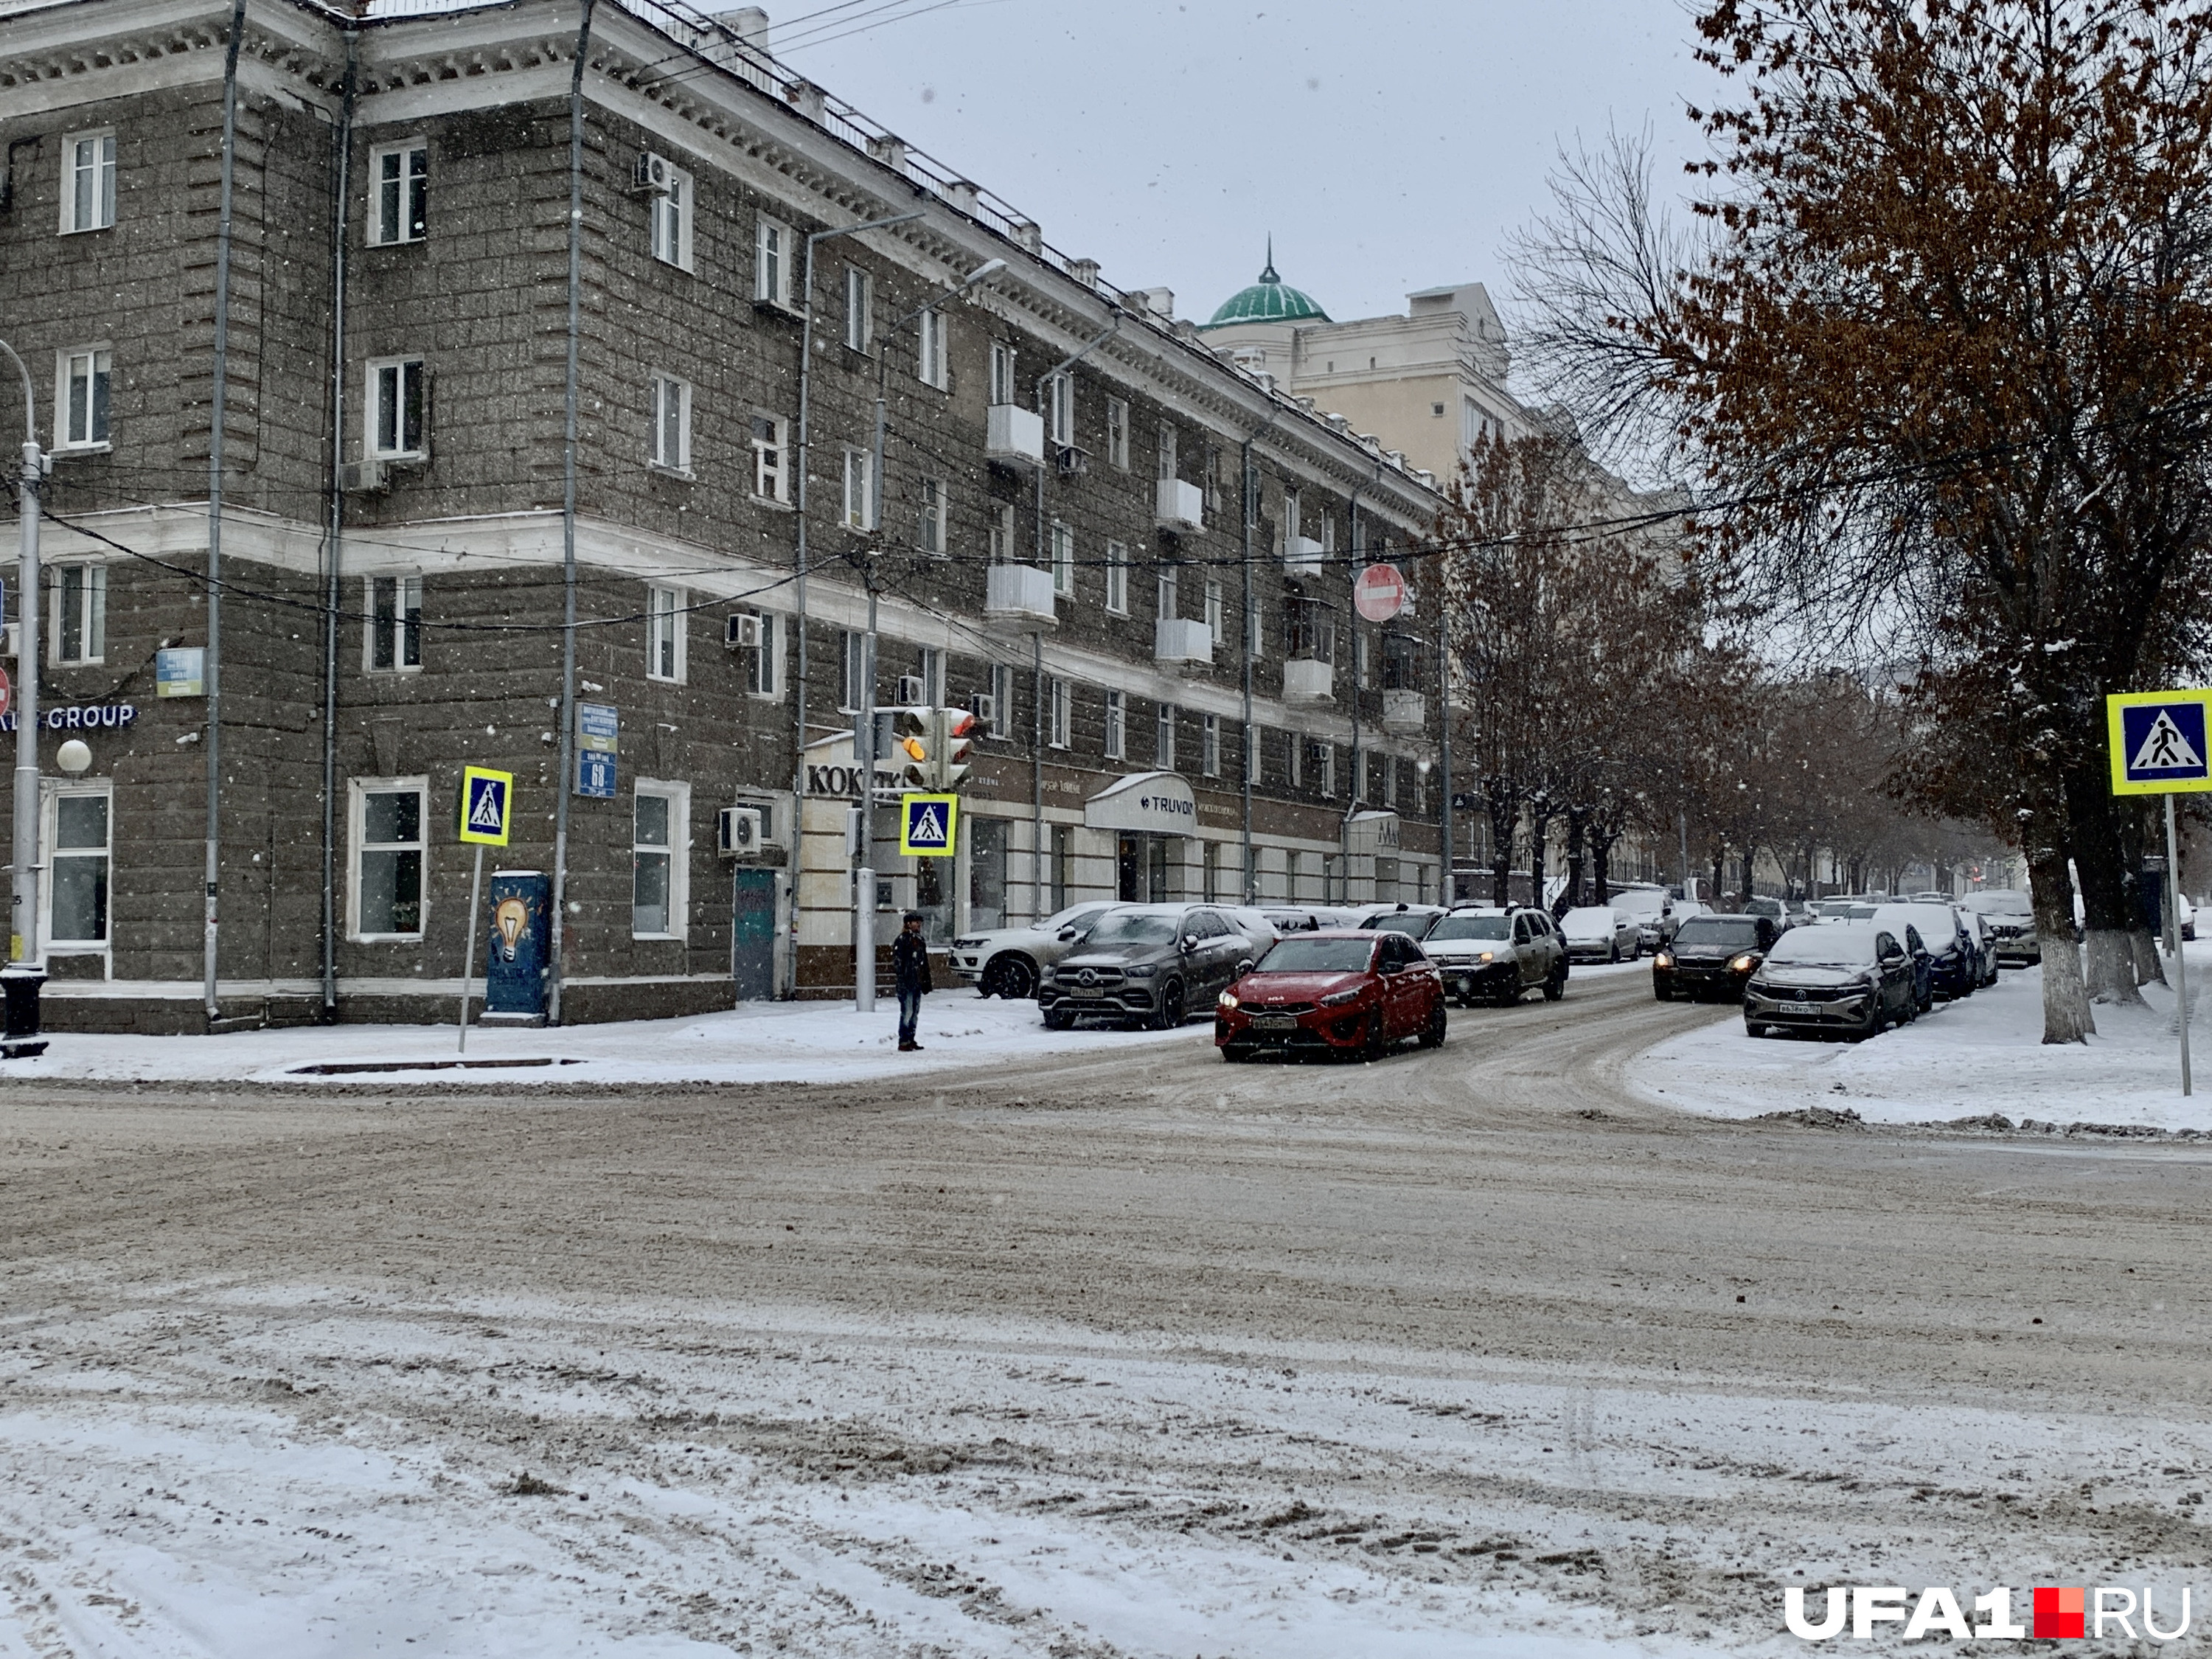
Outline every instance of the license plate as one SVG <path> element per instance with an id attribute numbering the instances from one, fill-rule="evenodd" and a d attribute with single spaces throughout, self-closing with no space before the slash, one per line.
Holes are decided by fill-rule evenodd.
<path id="1" fill-rule="evenodd" d="M 1296 1029 L 1297 1022 L 1294 1016 L 1282 1015 L 1260 1015 L 1253 1018 L 1251 1024 L 1255 1030 L 1273 1032 L 1287 1032 Z"/>
<path id="2" fill-rule="evenodd" d="M 1103 988 L 1099 987 L 1085 987 L 1079 986 L 1073 988 L 1073 995 L 1081 998 L 1098 998 L 1104 994 Z"/>

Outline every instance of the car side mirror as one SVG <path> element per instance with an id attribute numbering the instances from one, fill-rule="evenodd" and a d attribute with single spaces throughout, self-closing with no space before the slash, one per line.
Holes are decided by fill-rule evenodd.
<path id="1" fill-rule="evenodd" d="M 1886 964 L 1893 964 L 1905 961 L 1905 954 L 1901 951 L 1893 951 L 1883 954 L 1881 959 Z"/>
<path id="2" fill-rule="evenodd" d="M 1058 938 L 1060 942 L 1072 942 L 1079 938 L 1078 931 L 1073 927 L 1066 927 L 1060 931 Z"/>
<path id="3" fill-rule="evenodd" d="M 1239 960 L 1237 965 L 1236 971 L 1238 976 L 1242 977 L 1253 972 L 1255 965 L 1253 958 L 1246 957 Z"/>
<path id="4" fill-rule="evenodd" d="M 1188 933 L 1182 936 L 1182 946 L 1184 951 L 1194 950 L 1200 943 L 1199 936 L 1194 933 Z"/>

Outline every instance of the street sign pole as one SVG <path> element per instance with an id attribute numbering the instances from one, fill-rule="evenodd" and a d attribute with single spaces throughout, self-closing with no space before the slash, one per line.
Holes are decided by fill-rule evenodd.
<path id="1" fill-rule="evenodd" d="M 2191 1057 L 2188 1025 L 2189 1010 L 2184 942 L 2179 931 L 2179 861 L 2178 854 L 2174 795 L 2168 792 L 2164 798 L 2168 885 L 2167 915 L 2173 919 L 2175 981 L 2183 1096 L 2192 1094 Z"/>
<path id="2" fill-rule="evenodd" d="M 474 975 L 474 952 L 482 892 L 483 853 L 486 846 L 507 847 L 510 844 L 514 801 L 513 774 L 473 766 L 464 766 L 461 781 L 459 840 L 476 847 L 471 902 L 465 925 L 465 960 L 459 1011 L 458 1052 L 465 1054 L 469 1020 L 470 994 Z"/>
<path id="3" fill-rule="evenodd" d="M 2118 796 L 2163 793 L 2166 849 L 2167 916 L 2174 928 L 2173 959 L 2183 1096 L 2192 1094 L 2185 967 L 2179 926 L 2180 878 L 2174 793 L 2212 792 L 2212 690 L 2199 688 L 2111 695 L 2106 699 L 2112 793 Z"/>
<path id="4" fill-rule="evenodd" d="M 484 848 L 479 843 L 476 848 L 460 1000 L 458 1052 L 465 1054 L 470 1013 L 470 995 L 473 977 L 473 951 L 481 896 Z"/>

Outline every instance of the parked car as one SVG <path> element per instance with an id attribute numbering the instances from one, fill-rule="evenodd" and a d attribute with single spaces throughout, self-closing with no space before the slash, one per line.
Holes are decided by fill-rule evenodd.
<path id="1" fill-rule="evenodd" d="M 1261 907 L 1261 913 L 1276 929 L 1279 936 L 1297 933 L 1352 926 L 1355 919 L 1355 912 L 1334 908 L 1271 905 Z"/>
<path id="2" fill-rule="evenodd" d="M 1794 919 L 1788 905 L 1781 899 L 1761 896 L 1753 896 L 1744 901 L 1739 914 L 1766 918 L 1774 923 L 1778 933 L 1793 925 Z"/>
<path id="3" fill-rule="evenodd" d="M 1565 939 L 1569 960 L 1591 960 L 1617 963 L 1624 959 L 1633 960 L 1641 955 L 1641 938 L 1635 918 L 1611 906 L 1591 906 L 1571 908 L 1559 919 L 1559 928 Z"/>
<path id="4" fill-rule="evenodd" d="M 1527 907 L 1462 907 L 1437 920 L 1420 944 L 1442 973 L 1447 990 L 1466 1006 L 1480 999 L 1507 1004 L 1516 1003 L 1526 990 L 1540 987 L 1549 1000 L 1562 996 L 1569 969 L 1564 943 L 1545 912 Z"/>
<path id="5" fill-rule="evenodd" d="M 1954 902 L 1952 895 L 1942 891 L 1928 890 L 1907 895 L 1908 902 L 1950 904 Z"/>
<path id="6" fill-rule="evenodd" d="M 1256 907 L 1218 904 L 1213 907 L 1220 911 L 1262 951 L 1280 937 L 1280 931 L 1265 911 Z"/>
<path id="7" fill-rule="evenodd" d="M 1932 993 L 1937 996 L 1951 1000 L 1970 995 L 1981 980 L 1981 968 L 1972 937 L 1955 910 L 1948 903 L 1893 902 L 1877 907 L 1870 921 L 1893 931 L 1909 927 L 1916 930 L 1929 957 Z"/>
<path id="8" fill-rule="evenodd" d="M 1771 918 L 1744 915 L 1720 915 L 1697 918 L 1682 924 L 1673 940 L 1654 957 L 1653 982 L 1656 999 L 1664 1001 L 1680 997 L 1693 1000 L 1717 995 L 1739 1000 L 1744 987 L 1781 933 Z"/>
<path id="9" fill-rule="evenodd" d="M 1165 1030 L 1181 1025 L 1193 1008 L 1203 1008 L 1263 953 L 1261 948 L 1221 907 L 1199 904 L 1119 905 L 1098 920 L 1079 949 L 1047 970 L 1037 996 L 1047 1027 L 1065 1030 L 1084 1018 L 1103 1018 Z"/>
<path id="10" fill-rule="evenodd" d="M 1967 896 L 1964 902 L 1987 920 L 1996 941 L 1996 954 L 2000 965 L 2040 963 L 2042 953 L 2030 893 L 2017 890 L 1988 889 Z"/>
<path id="11" fill-rule="evenodd" d="M 1701 902 L 1676 899 L 1672 902 L 1671 923 L 1668 937 L 1672 937 L 1685 922 L 1695 917 L 1714 914 L 1711 907 Z"/>
<path id="12" fill-rule="evenodd" d="M 949 953 L 953 971 L 961 982 L 977 986 L 984 997 L 997 994 L 1011 1001 L 1035 997 L 1044 970 L 1074 950 L 1100 916 L 1117 907 L 1114 901 L 1087 901 L 1066 908 L 1045 919 L 1023 927 L 992 930 L 956 938 Z"/>
<path id="13" fill-rule="evenodd" d="M 1674 901 L 1663 889 L 1654 887 L 1631 887 L 1617 890 L 1611 899 L 1613 908 L 1629 913 L 1637 921 L 1643 950 L 1654 952 L 1664 944 L 1675 927 Z"/>
<path id="14" fill-rule="evenodd" d="M 1979 911 L 1962 908 L 1960 913 L 1962 921 L 1973 934 L 1979 955 L 1981 975 L 1978 984 L 1983 988 L 1996 984 L 2000 975 L 2000 968 L 1996 951 L 1996 941 L 1990 919 Z"/>
<path id="15" fill-rule="evenodd" d="M 1419 940 L 1437 919 L 1447 913 L 1443 907 L 1426 904 L 1410 904 L 1401 902 L 1366 907 L 1358 911 L 1355 927 L 1361 929 L 1381 929 L 1397 932 Z"/>
<path id="16" fill-rule="evenodd" d="M 2187 894 L 2177 894 L 2176 915 L 2183 940 L 2191 942 L 2196 939 L 2195 916 L 2195 904 Z"/>
<path id="17" fill-rule="evenodd" d="M 1329 929 L 1281 940 L 1217 998 L 1214 1042 L 1225 1061 L 1242 1061 L 1265 1046 L 1291 1051 L 1354 1054 L 1377 1060 L 1410 1036 L 1428 1048 L 1444 1042 L 1447 1026 L 1443 980 L 1417 943 L 1395 929 Z"/>
<path id="18" fill-rule="evenodd" d="M 1857 1040 L 1875 1036 L 1889 1025 L 1910 1023 L 1919 1012 L 1911 956 L 1894 929 L 1870 922 L 1838 922 L 1792 931 L 1778 939 L 1744 989 L 1746 1029 L 1754 1038 L 1790 1030 L 1831 1031 Z"/>

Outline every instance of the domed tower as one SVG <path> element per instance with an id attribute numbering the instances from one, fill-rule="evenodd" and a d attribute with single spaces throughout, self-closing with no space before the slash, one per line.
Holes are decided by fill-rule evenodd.
<path id="1" fill-rule="evenodd" d="M 1307 294 L 1284 283 L 1273 266 L 1270 238 L 1267 262 L 1256 282 L 1226 300 L 1200 329 L 1206 331 L 1246 324 L 1277 324 L 1294 326 L 1306 323 L 1331 321 L 1324 309 Z"/>

